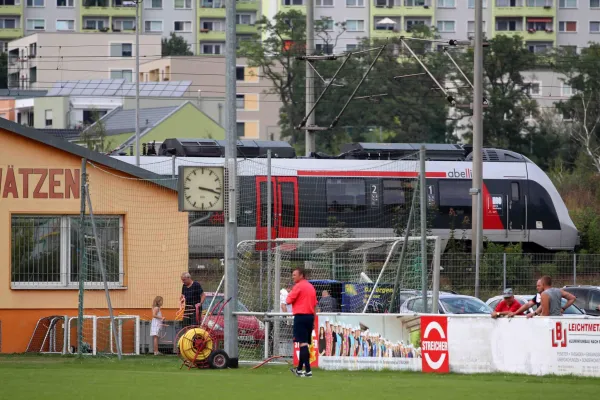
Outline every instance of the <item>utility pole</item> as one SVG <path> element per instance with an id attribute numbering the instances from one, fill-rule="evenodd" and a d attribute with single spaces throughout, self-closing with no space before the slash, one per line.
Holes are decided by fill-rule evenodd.
<path id="1" fill-rule="evenodd" d="M 237 318 L 234 314 L 238 300 L 237 257 L 237 179 L 237 144 L 236 79 L 236 0 L 226 0 L 226 83 L 226 140 L 225 163 L 225 168 L 227 187 L 226 205 L 225 242 L 225 298 L 231 298 L 224 311 L 225 325 L 225 349 L 230 359 L 229 367 L 238 368 L 238 323 Z"/>
<path id="2" fill-rule="evenodd" d="M 305 84 L 306 106 L 306 112 L 309 116 L 306 125 L 305 142 L 306 156 L 308 157 L 310 153 L 316 151 L 315 136 L 315 131 L 310 129 L 311 127 L 315 126 L 315 113 L 311 111 L 314 101 L 314 73 L 310 59 L 306 60 L 306 80 Z M 314 54 L 315 45 L 314 40 L 314 0 L 306 0 L 306 55 L 310 56 Z"/>
<path id="3" fill-rule="evenodd" d="M 139 39 L 140 23 L 139 12 L 140 4 L 143 0 L 136 0 L 136 12 L 135 33 L 136 37 L 135 60 L 136 65 L 135 70 L 136 78 L 135 76 L 136 88 L 136 109 L 135 116 L 136 114 L 135 129 L 135 144 L 136 166 L 140 167 L 140 142 L 139 144 L 140 137 L 139 114 L 140 103 L 139 96 L 139 82 L 140 78 L 139 63 Z"/>
<path id="4" fill-rule="evenodd" d="M 483 29 L 483 0 L 475 0 L 475 20 L 474 63 L 474 85 L 473 108 L 473 151 L 472 200 L 472 248 L 475 255 L 475 296 L 479 297 L 479 279 L 480 255 L 482 246 L 483 234 L 483 219 L 481 210 L 483 203 L 483 164 L 482 160 L 483 138 L 483 36 L 482 27 Z"/>

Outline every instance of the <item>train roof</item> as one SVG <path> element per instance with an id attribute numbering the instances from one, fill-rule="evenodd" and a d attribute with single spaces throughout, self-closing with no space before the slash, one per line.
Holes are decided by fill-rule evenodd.
<path id="1" fill-rule="evenodd" d="M 320 159 L 343 160 L 418 160 L 421 144 L 399 143 L 373 143 L 361 142 L 341 145 L 341 153 L 337 155 L 330 155 L 316 152 L 307 157 L 298 156 L 293 146 L 284 141 L 237 140 L 237 156 L 244 159 L 261 158 L 266 158 L 269 149 L 273 159 Z M 226 140 L 184 138 L 169 138 L 160 143 L 158 150 L 154 143 L 143 143 L 144 155 L 158 157 L 224 158 L 225 154 Z M 424 144 L 428 161 L 473 161 L 472 145 L 458 144 Z M 532 162 L 521 154 L 509 150 L 490 148 L 484 148 L 483 153 L 483 162 L 490 162 Z M 121 152 L 112 156 L 125 156 L 127 153 Z"/>

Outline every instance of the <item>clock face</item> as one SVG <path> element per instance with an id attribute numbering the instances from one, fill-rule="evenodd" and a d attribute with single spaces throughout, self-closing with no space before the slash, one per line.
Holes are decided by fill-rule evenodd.
<path id="1" fill-rule="evenodd" d="M 223 172 L 223 168 L 219 167 L 193 167 L 184 169 L 182 187 L 183 185 L 184 206 L 185 210 L 192 211 L 223 211 L 223 189 L 224 185 Z"/>

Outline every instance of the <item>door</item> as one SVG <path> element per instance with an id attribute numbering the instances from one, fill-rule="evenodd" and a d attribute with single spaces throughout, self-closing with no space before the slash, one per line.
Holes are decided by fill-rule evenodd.
<path id="1" fill-rule="evenodd" d="M 524 231 L 525 209 L 524 184 L 521 182 L 510 182 L 508 197 L 508 227 L 509 231 Z"/>
<path id="2" fill-rule="evenodd" d="M 271 239 L 284 238 L 298 238 L 299 225 L 298 188 L 297 177 L 271 177 Z M 257 217 L 256 224 L 256 240 L 268 240 L 268 200 L 267 193 L 268 189 L 266 176 L 256 177 L 257 208 L 256 213 Z M 262 251 L 267 249 L 266 243 L 259 243 L 256 247 L 256 251 Z"/>

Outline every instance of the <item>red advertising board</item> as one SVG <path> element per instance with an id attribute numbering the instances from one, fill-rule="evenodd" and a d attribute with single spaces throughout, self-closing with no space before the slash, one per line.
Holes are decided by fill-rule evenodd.
<path id="1" fill-rule="evenodd" d="M 318 323 L 318 317 L 316 314 L 313 329 L 311 336 L 312 338 L 310 348 L 310 362 L 311 368 L 318 367 L 318 359 L 319 355 L 317 331 Z M 293 361 L 294 365 L 297 366 L 299 362 L 299 356 L 300 350 L 299 343 L 294 342 Z"/>
<path id="2" fill-rule="evenodd" d="M 448 339 L 448 321 L 446 316 L 421 316 L 421 340 L 422 362 L 422 371 L 426 373 L 450 373 L 449 362 Z"/>

